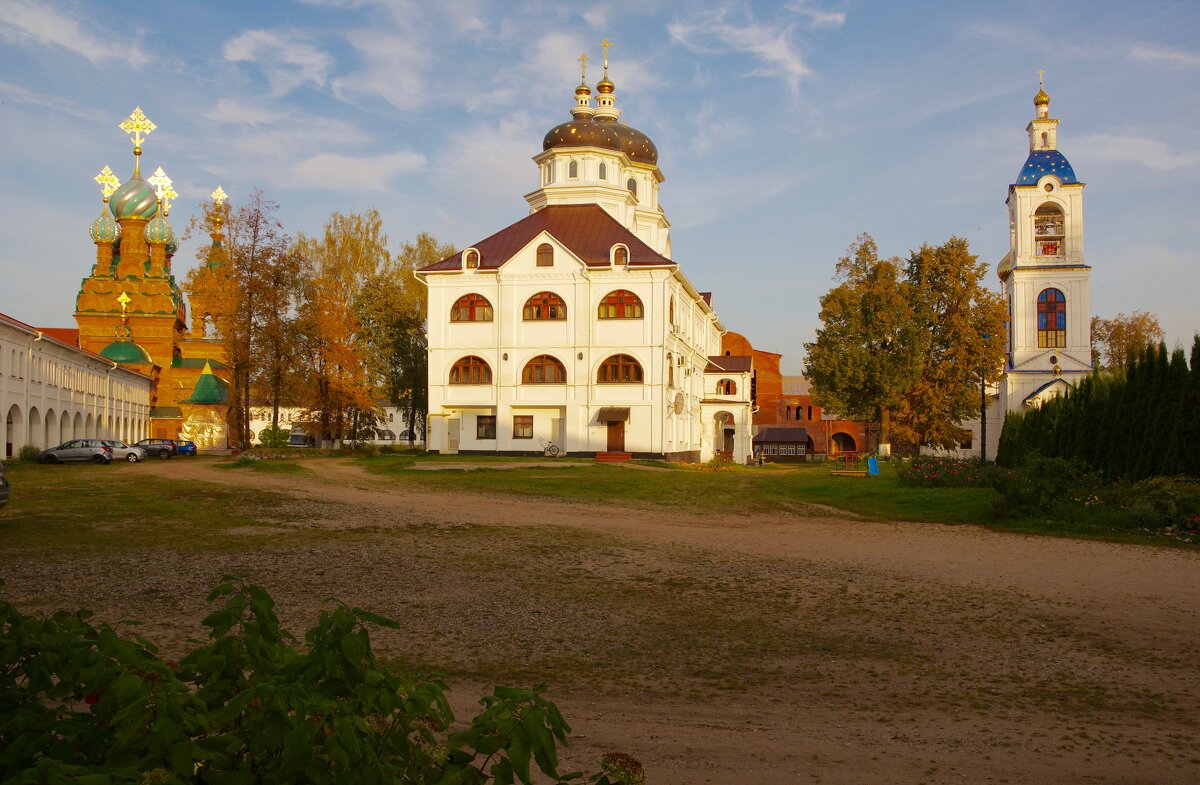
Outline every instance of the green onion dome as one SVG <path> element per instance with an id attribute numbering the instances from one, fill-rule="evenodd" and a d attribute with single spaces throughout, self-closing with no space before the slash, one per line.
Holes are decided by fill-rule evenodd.
<path id="1" fill-rule="evenodd" d="M 135 169 L 133 176 L 116 190 L 110 198 L 110 209 L 114 217 L 118 220 L 130 218 L 141 219 L 151 219 L 158 211 L 158 201 L 155 192 L 141 177 L 139 172 Z"/>
<path id="2" fill-rule="evenodd" d="M 165 245 L 171 238 L 173 233 L 161 211 L 147 224 L 145 231 L 145 238 L 148 243 Z"/>
<path id="3" fill-rule="evenodd" d="M 120 226 L 112 216 L 107 209 L 91 224 L 89 230 L 90 238 L 98 245 L 105 243 L 113 243 L 120 238 Z"/>
<path id="4" fill-rule="evenodd" d="M 100 351 L 100 355 L 114 362 L 122 364 L 149 364 L 150 360 L 144 349 L 132 341 L 117 339 Z"/>
<path id="5" fill-rule="evenodd" d="M 173 256 L 179 247 L 178 238 L 173 228 L 168 223 L 169 237 L 166 244 L 166 256 Z"/>

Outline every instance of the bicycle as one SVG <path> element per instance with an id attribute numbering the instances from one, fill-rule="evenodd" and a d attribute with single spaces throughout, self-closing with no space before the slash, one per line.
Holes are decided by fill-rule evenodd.
<path id="1" fill-rule="evenodd" d="M 562 451 L 559 446 L 547 440 L 544 439 L 540 440 L 545 456 L 550 457 L 558 457 Z"/>

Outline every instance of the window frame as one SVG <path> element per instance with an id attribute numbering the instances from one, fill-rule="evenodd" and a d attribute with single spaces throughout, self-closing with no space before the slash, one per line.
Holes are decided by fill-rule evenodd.
<path id="1" fill-rule="evenodd" d="M 1033 230 L 1033 244 L 1034 256 L 1041 258 L 1060 258 L 1065 256 L 1065 212 L 1060 205 L 1052 201 L 1048 201 L 1041 204 L 1035 209 L 1032 220 Z"/>
<path id="2" fill-rule="evenodd" d="M 554 267 L 554 249 L 552 245 L 548 243 L 541 243 L 536 250 L 536 259 L 535 266 L 540 267 Z"/>
<path id="3" fill-rule="evenodd" d="M 513 439 L 533 439 L 534 415 L 513 415 L 512 436 Z"/>
<path id="4" fill-rule="evenodd" d="M 1040 292 L 1037 297 L 1036 315 L 1037 339 L 1038 348 L 1067 348 L 1067 299 L 1062 291 L 1055 287 L 1048 287 Z M 1055 326 L 1050 326 L 1051 317 L 1054 317 Z"/>
<path id="5" fill-rule="evenodd" d="M 565 321 L 567 317 L 567 308 L 564 298 L 551 291 L 542 291 L 534 294 L 527 299 L 523 307 L 522 316 L 523 321 Z M 561 315 L 555 315 L 554 309 L 561 309 Z M 539 302 L 534 303 L 537 298 L 542 298 Z"/>
<path id="6" fill-rule="evenodd" d="M 625 320 L 632 319 L 639 320 L 644 318 L 644 306 L 640 297 L 635 293 L 626 289 L 617 289 L 610 292 L 603 297 L 597 307 L 597 318 L 603 320 Z M 631 316 L 630 310 L 636 311 Z"/>
<path id="7" fill-rule="evenodd" d="M 466 355 L 453 363 L 448 374 L 448 384 L 455 385 L 492 385 L 494 376 L 488 362 L 477 355 Z M 465 372 L 466 380 L 462 379 Z"/>
<path id="8" fill-rule="evenodd" d="M 608 356 L 597 368 L 596 384 L 644 384 L 644 371 L 639 361 L 630 355 L 621 353 Z"/>
<path id="9" fill-rule="evenodd" d="M 494 318 L 494 308 L 488 299 L 484 296 L 475 292 L 470 292 L 457 299 L 451 307 L 450 318 L 450 323 L 468 323 L 475 322 L 479 323 L 492 322 Z M 467 308 L 468 318 L 460 318 L 460 309 Z M 482 310 L 483 314 L 477 314 L 476 310 Z M 474 299 L 464 303 L 469 297 Z M 481 316 L 485 318 L 475 318 Z"/>
<path id="10" fill-rule="evenodd" d="M 496 440 L 496 415 L 476 415 L 476 441 Z"/>
<path id="11" fill-rule="evenodd" d="M 541 354 L 535 356 L 525 363 L 522 369 L 521 378 L 521 384 L 567 384 L 567 378 L 565 365 L 553 355 Z M 547 368 L 555 369 L 554 378 L 549 380 L 545 378 Z M 540 370 L 542 378 L 536 378 Z"/>

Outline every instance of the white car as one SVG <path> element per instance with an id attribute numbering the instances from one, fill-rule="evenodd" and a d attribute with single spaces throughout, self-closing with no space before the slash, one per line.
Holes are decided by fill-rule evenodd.
<path id="1" fill-rule="evenodd" d="M 131 463 L 135 463 L 145 459 L 148 455 L 143 448 L 129 445 L 122 441 L 113 439 L 106 439 L 101 441 L 111 448 L 113 459 L 118 460 L 123 459 Z"/>

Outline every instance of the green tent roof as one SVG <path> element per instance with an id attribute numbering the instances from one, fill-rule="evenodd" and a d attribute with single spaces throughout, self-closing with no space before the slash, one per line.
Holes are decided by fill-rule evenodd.
<path id="1" fill-rule="evenodd" d="M 210 366 L 206 363 L 203 371 L 198 379 L 192 394 L 188 400 L 190 404 L 210 405 L 226 403 L 228 398 L 228 384 L 219 379 L 212 371 Z"/>

